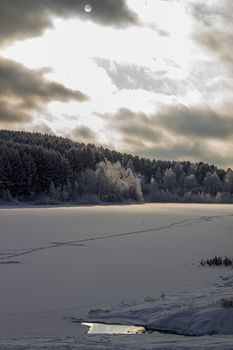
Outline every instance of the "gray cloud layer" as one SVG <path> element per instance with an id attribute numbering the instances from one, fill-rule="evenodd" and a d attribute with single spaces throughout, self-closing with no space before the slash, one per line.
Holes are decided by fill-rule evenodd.
<path id="1" fill-rule="evenodd" d="M 29 0 L 0 0 L 0 44 L 7 43 L 12 40 L 20 40 L 29 37 L 41 35 L 45 29 L 52 26 L 52 17 L 56 16 L 61 18 L 74 17 L 79 17 L 83 19 L 90 19 L 98 23 L 105 25 L 124 26 L 137 23 L 137 16 L 128 9 L 124 0 L 49 0 L 41 0 L 37 1 Z M 92 7 L 92 12 L 88 13 L 84 12 L 84 7 L 88 2 Z"/>
<path id="2" fill-rule="evenodd" d="M 233 118 L 226 117 L 219 115 L 213 111 L 204 107 L 200 108 L 194 107 L 187 107 L 183 105 L 176 105 L 178 106 L 163 107 L 161 111 L 155 114 L 147 115 L 144 113 L 137 113 L 125 108 L 121 108 L 115 115 L 111 115 L 110 120 L 108 114 L 103 115 L 103 118 L 110 121 L 111 125 L 115 126 L 116 130 L 128 136 L 134 135 L 142 138 L 145 140 L 156 140 L 161 139 L 161 130 L 163 129 L 175 135 L 180 136 L 197 138 L 220 139 L 224 139 L 233 136 Z"/>
<path id="3" fill-rule="evenodd" d="M 230 142 L 233 135 L 233 120 L 217 114 L 205 108 L 188 107 L 181 105 L 170 107 L 165 107 L 158 113 L 147 115 L 143 113 L 135 113 L 128 109 L 122 108 L 114 115 L 106 115 L 101 116 L 108 122 L 110 128 L 115 130 L 121 137 L 123 143 L 125 143 L 124 147 L 128 146 L 128 150 L 137 154 L 152 157 L 164 159 L 187 159 L 196 161 L 200 160 L 212 162 L 222 165 L 231 164 L 232 159 L 225 154 L 220 156 L 211 147 L 209 142 L 216 140 L 220 142 L 226 140 L 227 137 Z"/>
<path id="4" fill-rule="evenodd" d="M 27 121 L 32 113 L 40 111 L 48 103 L 52 101 L 59 101 L 66 102 L 70 100 L 81 101 L 87 100 L 87 96 L 79 91 L 75 91 L 68 88 L 59 83 L 47 81 L 44 77 L 42 71 L 31 70 L 11 60 L 0 58 L 0 120 L 6 123 Z"/>
<path id="5" fill-rule="evenodd" d="M 136 113 L 126 108 L 122 108 L 114 115 L 110 115 L 106 114 L 102 117 L 107 120 L 112 128 L 122 136 L 124 142 L 128 144 L 133 145 L 137 144 L 144 145 L 144 141 L 157 141 L 161 139 L 161 133 L 157 130 L 154 127 L 150 116 L 148 116 L 144 113 Z"/>
<path id="6" fill-rule="evenodd" d="M 220 116 L 216 113 L 210 109 L 193 107 L 189 108 L 181 105 L 182 106 L 178 106 L 166 108 L 160 113 L 156 117 L 155 122 L 176 134 L 181 135 L 187 136 L 191 136 L 197 138 L 213 138 L 222 139 L 233 135 L 233 119 L 227 118 Z"/>
<path id="7" fill-rule="evenodd" d="M 107 73 L 119 90 L 120 89 L 141 89 L 152 92 L 156 93 L 160 93 L 166 95 L 180 94 L 184 94 L 186 85 L 184 81 L 171 79 L 166 76 L 167 71 L 163 70 L 157 71 L 153 71 L 149 68 L 133 64 L 121 64 L 107 59 L 97 58 L 95 60 L 98 65 L 106 70 Z"/>
<path id="8" fill-rule="evenodd" d="M 72 131 L 70 131 L 67 135 L 67 137 L 69 137 L 76 141 L 80 142 L 89 143 L 95 143 L 97 142 L 96 135 L 93 130 L 86 126 L 83 125 L 75 127 Z"/>
<path id="9" fill-rule="evenodd" d="M 229 167 L 232 168 L 233 164 L 232 163 L 232 156 L 226 153 L 222 154 L 218 153 L 213 150 L 204 142 L 193 142 L 192 144 L 188 144 L 185 142 L 171 145 L 167 145 L 166 148 L 162 146 L 147 147 L 143 148 L 144 147 L 138 147 L 135 151 L 138 155 L 151 158 L 166 160 L 183 160 L 195 162 L 208 162 L 208 163 L 223 167 L 226 169 Z"/>
<path id="10" fill-rule="evenodd" d="M 190 10 L 193 17 L 196 21 L 196 26 L 193 33 L 193 38 L 204 47 L 206 48 L 222 61 L 230 65 L 233 70 L 233 60 L 232 56 L 233 44 L 233 2 L 230 0 L 214 0 L 210 2 L 202 1 L 193 2 L 190 6 Z"/>

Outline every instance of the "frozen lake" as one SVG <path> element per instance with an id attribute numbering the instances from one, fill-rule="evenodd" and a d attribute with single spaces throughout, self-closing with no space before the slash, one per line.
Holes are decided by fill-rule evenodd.
<path id="1" fill-rule="evenodd" d="M 77 336 L 82 330 L 80 324 L 70 322 L 71 316 L 84 321 L 89 309 L 150 297 L 157 297 L 163 294 L 201 289 L 215 282 L 220 272 L 223 277 L 227 270 L 200 268 L 199 263 L 202 258 L 227 255 L 232 257 L 233 237 L 233 205 L 177 204 L 144 204 L 146 205 L 69 207 L 61 208 L 14 208 L 0 210 L 0 278 L 1 282 L 0 315 L 0 337 L 57 336 Z"/>

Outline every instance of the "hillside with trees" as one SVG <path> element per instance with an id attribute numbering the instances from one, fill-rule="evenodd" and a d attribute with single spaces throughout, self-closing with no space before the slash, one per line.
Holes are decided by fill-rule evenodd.
<path id="1" fill-rule="evenodd" d="M 89 144 L 74 142 L 66 138 L 35 133 L 0 130 L 0 203 L 9 203 L 56 204 L 63 203 L 88 203 L 111 202 L 190 202 L 233 203 L 233 172 L 230 168 L 226 170 L 202 162 L 192 163 L 188 161 L 169 161 L 150 159 L 128 154 Z"/>

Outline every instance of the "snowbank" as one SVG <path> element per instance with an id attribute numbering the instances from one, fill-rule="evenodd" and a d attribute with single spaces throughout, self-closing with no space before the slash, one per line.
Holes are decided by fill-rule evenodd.
<path id="1" fill-rule="evenodd" d="M 105 310 L 91 310 L 88 316 L 88 321 L 97 322 L 140 325 L 144 326 L 149 330 L 155 330 L 166 333 L 194 336 L 209 335 L 217 334 L 222 335 L 233 335 L 233 308 L 226 308 L 222 306 L 221 298 L 232 298 L 233 275 L 221 279 L 221 282 L 210 288 L 201 291 L 189 292 L 173 295 L 163 295 L 158 299 L 147 298 L 140 302 L 133 304 L 124 304 Z"/>

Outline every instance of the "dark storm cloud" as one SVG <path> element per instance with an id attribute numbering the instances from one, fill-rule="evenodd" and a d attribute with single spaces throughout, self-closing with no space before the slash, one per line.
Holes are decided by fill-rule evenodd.
<path id="1" fill-rule="evenodd" d="M 56 101 L 67 102 L 71 100 L 75 100 L 80 102 L 87 100 L 87 96 L 79 91 L 75 91 L 68 88 L 59 83 L 49 81 L 44 78 L 42 70 L 31 70 L 11 60 L 0 58 L 0 121 L 9 123 L 12 122 L 23 122 L 28 120 L 33 112 L 38 112 L 46 106 L 50 101 Z"/>
<path id="2" fill-rule="evenodd" d="M 170 107 L 162 110 L 155 118 L 155 122 L 159 125 L 163 127 L 177 135 L 192 136 L 196 138 L 214 138 L 223 139 L 229 137 L 233 135 L 233 119 L 220 116 L 211 109 L 204 108 L 188 107 L 182 105 L 180 106 Z"/>
<path id="3" fill-rule="evenodd" d="M 129 10 L 124 0 L 41 0 L 37 1 L 29 0 L 0 0 L 0 44 L 6 43 L 12 40 L 20 40 L 29 37 L 41 35 L 45 29 L 52 26 L 52 17 L 56 16 L 61 18 L 78 17 L 84 19 L 89 19 L 104 25 L 110 25 L 123 27 L 129 25 L 137 23 L 137 16 Z M 88 13 L 84 11 L 85 4 L 90 4 L 92 8 L 92 11 Z"/>
<path id="4" fill-rule="evenodd" d="M 154 71 L 146 67 L 141 66 L 133 64 L 120 64 L 114 61 L 108 60 L 109 59 L 96 58 L 95 61 L 99 66 L 105 69 L 108 75 L 111 79 L 118 89 L 141 89 L 152 92 L 156 93 L 160 93 L 166 95 L 172 95 L 176 94 L 185 95 L 186 87 L 185 81 L 171 79 L 166 76 L 167 71 L 163 70 L 158 71 Z"/>

